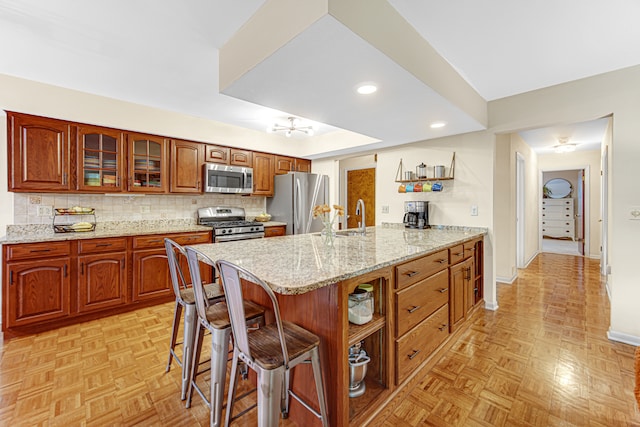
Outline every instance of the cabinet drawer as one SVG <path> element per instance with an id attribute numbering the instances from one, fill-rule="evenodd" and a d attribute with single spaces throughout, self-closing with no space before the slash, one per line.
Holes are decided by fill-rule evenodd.
<path id="1" fill-rule="evenodd" d="M 566 199 L 543 199 L 542 201 L 542 205 L 545 206 L 573 206 L 573 198 L 568 198 Z"/>
<path id="2" fill-rule="evenodd" d="M 464 250 L 464 258 L 472 257 L 475 253 L 477 240 L 471 240 L 473 241 L 466 242 L 463 244 Z"/>
<path id="3" fill-rule="evenodd" d="M 70 242 L 64 241 L 66 242 L 46 242 L 23 244 L 7 245 L 6 253 L 7 261 L 45 257 L 51 257 L 67 255 L 70 253 Z"/>
<path id="4" fill-rule="evenodd" d="M 139 249 L 160 248 L 164 247 L 164 237 L 169 238 L 181 245 L 188 245 L 211 242 L 211 232 L 200 232 L 196 233 L 174 234 L 139 236 L 133 237 L 133 249 Z"/>
<path id="5" fill-rule="evenodd" d="M 96 239 L 82 240 L 78 242 L 78 253 L 80 254 L 102 252 L 122 251 L 126 250 L 126 238 L 111 238 L 107 239 Z"/>
<path id="6" fill-rule="evenodd" d="M 284 226 L 272 226 L 268 227 L 264 227 L 264 237 L 284 236 L 286 232 L 286 227 Z"/>
<path id="7" fill-rule="evenodd" d="M 449 248 L 449 263 L 452 265 L 457 263 L 463 260 L 464 258 L 464 245 L 460 244 L 453 247 Z"/>
<path id="8" fill-rule="evenodd" d="M 396 288 L 400 289 L 422 280 L 431 275 L 448 267 L 448 249 L 443 250 L 406 263 L 396 267 Z"/>
<path id="9" fill-rule="evenodd" d="M 396 329 L 396 336 L 401 336 L 430 315 L 440 307 L 448 302 L 449 296 L 448 270 L 444 270 L 426 279 L 396 293 L 396 310 L 397 316 Z"/>
<path id="10" fill-rule="evenodd" d="M 568 213 L 572 214 L 573 212 L 573 207 L 571 206 L 558 205 L 556 206 L 543 206 L 542 209 L 543 213 Z"/>
<path id="11" fill-rule="evenodd" d="M 574 227 L 574 220 L 543 220 L 542 223 L 543 227 L 557 227 L 570 229 Z"/>
<path id="12" fill-rule="evenodd" d="M 402 383 L 422 362 L 426 360 L 429 356 L 449 335 L 448 316 L 448 312 L 449 306 L 446 304 L 411 331 L 396 341 L 396 372 L 397 384 Z"/>

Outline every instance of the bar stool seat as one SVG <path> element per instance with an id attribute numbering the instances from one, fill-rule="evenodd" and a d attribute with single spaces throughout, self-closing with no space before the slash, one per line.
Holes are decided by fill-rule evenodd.
<path id="1" fill-rule="evenodd" d="M 220 427 L 223 404 L 227 364 L 232 331 L 227 303 L 223 301 L 210 302 L 204 295 L 204 287 L 201 283 L 200 276 L 200 262 L 197 256 L 190 247 L 186 247 L 189 269 L 193 282 L 195 305 L 198 317 L 198 326 L 195 333 L 195 341 L 188 386 L 186 408 L 190 407 L 194 389 L 198 393 L 210 410 L 210 426 L 215 427 Z M 208 399 L 196 382 L 199 373 L 200 359 L 205 329 L 211 333 L 210 386 L 210 395 Z M 264 308 L 254 303 L 247 301 L 240 304 L 244 313 L 244 321 L 246 326 L 257 325 L 261 327 L 265 324 Z"/>
<path id="2" fill-rule="evenodd" d="M 186 253 L 183 247 L 171 239 L 165 238 L 165 246 L 173 292 L 176 298 L 175 303 L 168 362 L 166 368 L 166 372 L 170 371 L 172 362 L 174 359 L 181 369 L 181 399 L 185 400 L 188 389 L 195 338 L 195 333 L 197 318 L 193 288 L 189 287 L 180 263 L 178 257 L 183 257 L 186 261 Z M 224 293 L 222 287 L 214 282 L 203 286 L 206 297 L 211 302 L 224 300 Z M 184 309 L 183 336 L 182 343 L 177 340 L 179 324 Z M 183 355 L 181 359 L 174 350 L 178 345 L 183 345 Z"/>

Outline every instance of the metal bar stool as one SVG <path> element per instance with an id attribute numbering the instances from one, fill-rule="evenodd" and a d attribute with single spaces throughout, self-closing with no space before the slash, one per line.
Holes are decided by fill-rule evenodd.
<path id="1" fill-rule="evenodd" d="M 245 269 L 226 261 L 218 260 L 216 266 L 220 275 L 230 309 L 231 324 L 234 336 L 234 348 L 225 425 L 229 425 L 232 419 L 233 405 L 235 398 L 239 361 L 243 362 L 257 373 L 257 383 L 258 426 L 278 426 L 280 412 L 288 417 L 289 397 L 293 397 L 322 421 L 323 426 L 328 426 L 328 422 L 319 354 L 320 339 L 308 331 L 290 322 L 282 320 L 277 300 L 273 292 L 266 283 Z M 275 322 L 257 330 L 249 332 L 243 319 L 243 299 L 241 278 L 252 284 L 260 286 L 269 297 L 273 307 Z M 299 363 L 312 363 L 320 414 L 289 389 L 289 371 Z M 188 247 L 189 257 L 193 253 Z"/>
<path id="2" fill-rule="evenodd" d="M 193 288 L 186 281 L 179 258 L 186 260 L 186 253 L 183 247 L 169 238 L 165 238 L 165 245 L 173 291 L 176 297 L 168 362 L 166 372 L 170 371 L 172 361 L 174 358 L 182 370 L 181 387 L 181 399 L 185 400 L 188 388 L 193 356 L 197 318 Z M 222 289 L 218 284 L 212 283 L 204 285 L 207 299 L 211 301 L 224 300 L 224 294 Z M 177 338 L 179 328 L 179 322 L 184 307 L 183 341 L 178 343 Z M 175 346 L 183 344 L 183 356 L 181 360 L 175 352 Z"/>
<path id="3" fill-rule="evenodd" d="M 209 258 L 187 245 L 186 250 L 190 274 L 194 285 L 196 311 L 198 316 L 195 341 L 186 406 L 190 407 L 194 388 L 205 402 L 210 410 L 210 426 L 221 426 L 221 419 L 231 332 L 228 305 L 225 301 L 212 303 L 205 297 L 204 288 L 200 279 L 200 263 L 199 256 L 213 264 Z M 211 333 L 210 386 L 210 399 L 207 398 L 196 382 L 196 378 L 199 373 L 200 357 L 205 329 Z M 251 325 L 263 326 L 265 322 L 264 308 L 251 302 L 240 302 L 240 308 L 243 312 L 243 324 L 247 327 Z"/>

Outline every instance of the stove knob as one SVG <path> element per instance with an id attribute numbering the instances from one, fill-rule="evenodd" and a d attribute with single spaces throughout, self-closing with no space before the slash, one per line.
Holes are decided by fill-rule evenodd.
<path id="1" fill-rule="evenodd" d="M 228 231 L 225 229 L 223 229 L 222 232 L 224 234 Z"/>

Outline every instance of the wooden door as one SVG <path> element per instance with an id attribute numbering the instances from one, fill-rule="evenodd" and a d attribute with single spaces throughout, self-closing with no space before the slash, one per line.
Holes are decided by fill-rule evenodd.
<path id="1" fill-rule="evenodd" d="M 252 167 L 253 161 L 252 151 L 246 150 L 231 148 L 230 151 L 230 164 L 233 165 L 247 167 Z"/>
<path id="2" fill-rule="evenodd" d="M 371 226 L 375 225 L 375 214 L 376 210 L 375 201 L 375 167 L 366 169 L 352 170 L 347 172 L 347 228 L 356 228 L 361 220 L 361 216 L 356 216 L 355 214 L 357 199 L 363 199 L 365 206 L 366 226 Z"/>
<path id="3" fill-rule="evenodd" d="M 69 316 L 70 312 L 69 296 L 70 286 L 69 270 L 70 264 L 70 257 L 61 257 L 59 258 L 47 258 L 35 261 L 27 261 L 8 264 L 5 276 L 9 282 L 4 286 L 8 288 L 8 301 L 2 305 L 8 310 L 7 317 L 7 328 L 44 322 Z"/>
<path id="4" fill-rule="evenodd" d="M 170 191 L 173 193 L 201 193 L 203 190 L 202 182 L 204 159 L 204 145 L 200 143 L 187 141 L 173 140 L 171 142 L 170 169 Z"/>
<path id="5" fill-rule="evenodd" d="M 466 260 L 451 267 L 450 272 L 449 308 L 450 314 L 449 322 L 450 326 L 450 332 L 452 332 L 465 320 L 467 309 L 467 305 L 469 282 L 468 278 L 469 276 L 470 260 Z"/>
<path id="6" fill-rule="evenodd" d="M 167 165 L 168 155 L 167 151 L 168 141 L 161 137 L 157 136 L 137 134 L 128 134 L 128 156 L 129 160 L 128 177 L 128 191 L 134 192 L 155 193 L 163 193 L 167 191 L 168 187 L 168 169 Z"/>
<path id="7" fill-rule="evenodd" d="M 10 131 L 9 150 L 9 187 L 11 191 L 67 191 L 71 188 L 69 172 L 70 164 L 70 127 L 67 123 L 57 120 L 12 113 L 8 113 Z"/>
<path id="8" fill-rule="evenodd" d="M 253 152 L 253 169 L 254 187 L 253 194 L 255 195 L 272 196 L 274 191 L 274 155 L 265 153 Z"/>
<path id="9" fill-rule="evenodd" d="M 311 160 L 306 159 L 296 158 L 295 161 L 295 170 L 299 172 L 305 172 L 310 173 L 311 171 Z"/>
<path id="10" fill-rule="evenodd" d="M 140 251 L 134 252 L 133 257 L 133 300 L 138 301 L 163 297 L 169 297 L 173 295 L 167 257 L 165 249 L 156 249 L 158 250 Z"/>
<path id="11" fill-rule="evenodd" d="M 108 308 L 126 303 L 126 293 L 127 287 L 126 276 L 126 252 L 108 253 L 78 256 L 78 312 L 86 312 Z"/>
<path id="12" fill-rule="evenodd" d="M 275 175 L 286 174 L 291 171 L 295 171 L 295 159 L 291 157 L 282 156 L 276 155 L 275 158 Z"/>
<path id="13" fill-rule="evenodd" d="M 219 146 L 210 144 L 206 144 L 205 149 L 205 162 L 214 163 L 229 164 L 229 160 L 230 148 L 228 147 Z"/>
<path id="14" fill-rule="evenodd" d="M 124 162 L 124 136 L 122 132 L 117 130 L 86 125 L 77 127 L 77 189 L 83 191 L 93 191 L 102 193 L 109 192 L 119 192 L 123 190 Z"/>

